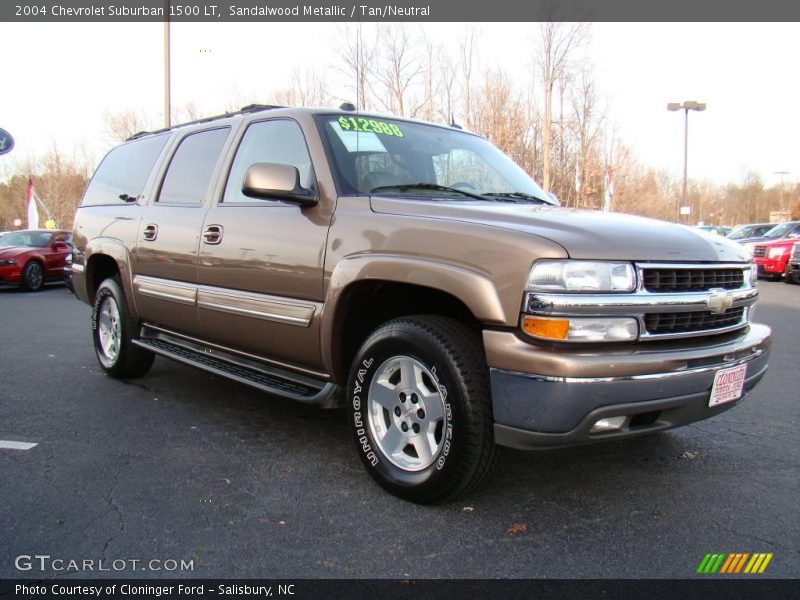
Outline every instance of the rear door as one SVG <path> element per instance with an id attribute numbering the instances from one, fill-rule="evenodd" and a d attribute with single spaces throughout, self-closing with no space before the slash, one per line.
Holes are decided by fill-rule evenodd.
<path id="1" fill-rule="evenodd" d="M 139 312 L 143 320 L 187 333 L 199 334 L 199 325 L 195 303 L 197 274 L 196 259 L 201 229 L 208 206 L 209 196 L 219 174 L 221 160 L 231 131 L 229 126 L 219 126 L 190 132 L 179 139 L 170 158 L 160 174 L 152 200 L 143 211 L 134 253 L 136 262 L 134 282 Z"/>
<path id="2" fill-rule="evenodd" d="M 304 207 L 282 201 L 247 197 L 241 191 L 245 173 L 252 164 L 261 162 L 287 164 L 298 168 L 301 186 L 308 189 L 318 187 L 304 133 L 296 121 L 284 118 L 250 122 L 241 135 L 227 178 L 221 181 L 218 201 L 206 215 L 198 253 L 198 311 L 205 338 L 213 342 L 269 357 L 279 363 L 315 369 L 321 365 L 318 322 L 322 304 L 324 248 L 331 217 L 332 199 L 323 198 L 316 206 Z"/>

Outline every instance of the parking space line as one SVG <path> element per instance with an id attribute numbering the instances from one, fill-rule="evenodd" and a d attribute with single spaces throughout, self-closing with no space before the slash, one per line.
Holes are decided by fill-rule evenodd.
<path id="1" fill-rule="evenodd" d="M 28 450 L 38 445 L 38 443 L 23 442 L 13 441 L 0 440 L 0 449 L 27 450 Z"/>

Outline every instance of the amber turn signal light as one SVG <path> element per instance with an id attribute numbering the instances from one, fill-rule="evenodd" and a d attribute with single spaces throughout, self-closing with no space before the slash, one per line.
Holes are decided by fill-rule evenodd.
<path id="1" fill-rule="evenodd" d="M 566 339 L 570 328 L 570 321 L 563 319 L 554 319 L 525 316 L 523 320 L 522 328 L 527 334 L 541 338 L 560 340 Z"/>

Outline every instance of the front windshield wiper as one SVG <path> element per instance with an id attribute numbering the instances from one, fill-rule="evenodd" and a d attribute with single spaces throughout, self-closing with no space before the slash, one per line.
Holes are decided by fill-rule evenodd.
<path id="1" fill-rule="evenodd" d="M 471 198 L 486 201 L 492 199 L 480 194 L 466 191 L 458 188 L 429 183 L 416 183 L 414 184 L 404 184 L 380 186 L 374 188 L 370 190 L 370 194 L 391 191 L 422 190 L 426 190 L 456 193 Z"/>
<path id="2" fill-rule="evenodd" d="M 553 202 L 524 192 L 488 192 L 484 195 L 494 198 L 497 198 L 511 201 L 536 202 L 553 205 Z"/>

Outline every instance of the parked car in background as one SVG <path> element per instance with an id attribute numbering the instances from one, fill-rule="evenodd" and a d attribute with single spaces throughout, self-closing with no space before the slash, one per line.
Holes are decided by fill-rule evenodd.
<path id="1" fill-rule="evenodd" d="M 800 242 L 795 242 L 790 253 L 787 267 L 785 271 L 785 280 L 789 283 L 800 283 Z"/>
<path id="2" fill-rule="evenodd" d="M 39 291 L 45 283 L 55 281 L 62 282 L 65 257 L 72 253 L 72 232 L 61 230 L 24 230 L 10 233 L 0 239 L 0 286 L 17 286 L 26 291 Z"/>
<path id="3" fill-rule="evenodd" d="M 732 229 L 726 226 L 699 226 L 698 229 L 708 232 L 717 234 L 726 237 L 731 233 Z"/>
<path id="4" fill-rule="evenodd" d="M 759 277 L 775 279 L 781 278 L 788 269 L 789 259 L 793 248 L 796 244 L 797 240 L 793 238 L 786 238 L 761 244 L 753 244 L 753 248 L 752 252 L 757 266 L 757 272 Z"/>
<path id="5" fill-rule="evenodd" d="M 743 239 L 756 238 L 764 235 L 771 229 L 775 227 L 775 223 L 757 223 L 755 224 L 743 224 L 736 227 L 733 230 L 727 237 L 729 239 L 738 241 Z"/>
<path id="6" fill-rule="evenodd" d="M 800 221 L 790 221 L 775 225 L 766 232 L 756 237 L 738 239 L 736 241 L 743 244 L 762 243 L 766 243 L 775 240 L 786 238 L 800 237 Z"/>
<path id="7" fill-rule="evenodd" d="M 73 271 L 72 267 L 73 261 L 72 253 L 70 252 L 65 258 L 63 272 L 65 285 L 67 286 L 70 291 L 74 293 L 74 288 L 72 280 Z"/>

